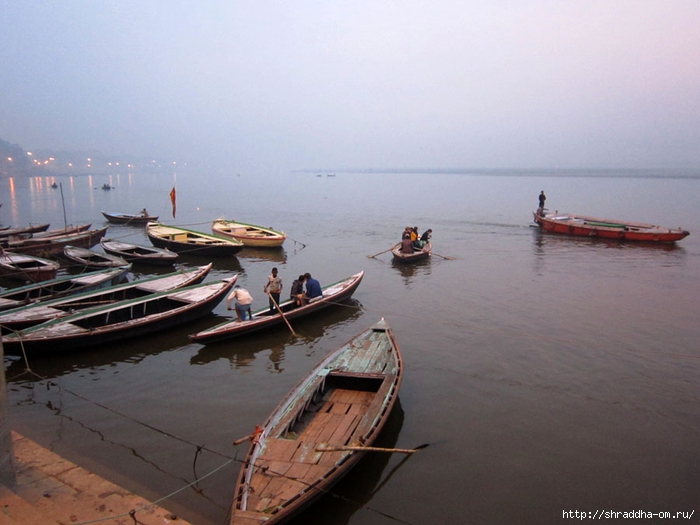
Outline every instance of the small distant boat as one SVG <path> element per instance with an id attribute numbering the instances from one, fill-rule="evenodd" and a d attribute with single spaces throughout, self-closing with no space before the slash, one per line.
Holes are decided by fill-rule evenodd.
<path id="1" fill-rule="evenodd" d="M 90 269 L 101 269 L 118 267 L 126 265 L 127 261 L 121 257 L 110 254 L 100 253 L 90 249 L 71 245 L 66 245 L 64 249 L 63 255 L 70 263 Z"/>
<path id="2" fill-rule="evenodd" d="M 2 250 L 0 253 L 0 275 L 7 278 L 23 281 L 37 282 L 56 278 L 57 272 L 61 265 L 57 262 L 35 256 L 9 252 Z"/>
<path id="3" fill-rule="evenodd" d="M 252 313 L 252 319 L 241 321 L 228 321 L 189 336 L 194 342 L 205 344 L 211 343 L 254 332 L 283 324 L 285 319 L 289 320 L 308 315 L 329 306 L 333 305 L 350 298 L 359 285 L 364 275 L 363 271 L 346 279 L 322 288 L 323 296 L 313 299 L 308 304 L 296 307 L 291 300 L 283 301 L 279 305 L 284 314 L 284 318 L 278 313 L 269 314 L 269 306 Z"/>
<path id="4" fill-rule="evenodd" d="M 237 276 L 230 278 L 157 293 L 134 299 L 129 299 L 91 308 L 2 336 L 2 341 L 5 352 L 12 355 L 21 355 L 23 351 L 30 355 L 47 355 L 89 348 L 100 350 L 103 345 L 131 338 L 135 338 L 176 327 L 208 315 L 224 299 L 235 283 Z"/>
<path id="5" fill-rule="evenodd" d="M 544 231 L 574 236 L 581 236 L 585 237 L 657 243 L 671 243 L 682 239 L 689 235 L 689 232 L 681 228 L 675 229 L 667 228 L 646 223 L 622 221 L 570 214 L 556 213 L 543 213 L 533 212 L 534 220 Z"/>
<path id="6" fill-rule="evenodd" d="M 108 287 L 88 292 L 80 293 L 6 310 L 0 313 L 0 325 L 5 330 L 20 330 L 87 309 L 110 304 L 129 299 L 143 298 L 153 294 L 185 287 L 201 283 L 212 269 L 212 263 L 208 265 L 162 275 L 145 278 Z"/>
<path id="7" fill-rule="evenodd" d="M 229 256 L 238 253 L 245 245 L 236 239 L 213 234 L 208 234 L 176 226 L 170 226 L 160 223 L 147 223 L 146 232 L 150 240 L 155 247 L 168 249 L 177 253 L 201 256 Z"/>
<path id="8" fill-rule="evenodd" d="M 9 241 L 7 248 L 13 251 L 43 257 L 48 257 L 62 254 L 65 246 L 70 245 L 88 248 L 95 246 L 104 236 L 108 227 L 98 229 L 92 229 L 65 235 L 59 235 L 48 237 L 32 238 L 15 241 Z"/>
<path id="9" fill-rule="evenodd" d="M 138 225 L 144 225 L 148 223 L 157 221 L 159 217 L 157 216 L 139 214 L 113 213 L 101 211 L 104 217 L 111 223 L 115 224 Z"/>
<path id="10" fill-rule="evenodd" d="M 58 184 L 55 182 L 54 181 L 51 185 L 51 188 L 58 188 Z"/>
<path id="11" fill-rule="evenodd" d="M 101 189 L 106 190 L 110 190 L 114 188 L 110 185 L 111 184 L 106 183 L 104 183 L 101 187 Z"/>
<path id="12" fill-rule="evenodd" d="M 408 253 L 402 251 L 402 243 L 398 243 L 391 248 L 391 250 L 394 260 L 398 262 L 407 263 L 413 262 L 425 259 L 431 255 L 432 245 L 429 240 L 420 250 L 414 247 L 412 252 Z"/>
<path id="13" fill-rule="evenodd" d="M 251 436 L 251 443 L 237 478 L 233 499 L 231 525 L 279 524 L 287 521 L 323 495 L 355 466 L 377 439 L 397 400 L 403 376 L 403 362 L 399 347 L 388 324 L 382 319 L 374 325 L 328 355 L 288 394 L 267 419 Z"/>
<path id="14" fill-rule="evenodd" d="M 168 249 L 163 249 L 149 246 L 145 246 L 107 239 L 101 239 L 100 244 L 105 253 L 120 257 L 128 262 L 142 264 L 165 266 L 174 264 L 178 258 L 178 254 Z"/>
<path id="15" fill-rule="evenodd" d="M 105 287 L 115 285 L 124 280 L 132 265 L 128 265 L 120 268 L 82 273 L 77 275 L 68 275 L 60 276 L 50 280 L 29 284 L 14 288 L 7 289 L 0 293 L 0 311 L 29 304 L 58 298 L 77 293 L 95 290 Z"/>
<path id="16" fill-rule="evenodd" d="M 212 222 L 211 228 L 214 233 L 239 240 L 246 246 L 263 248 L 264 247 L 278 247 L 282 245 L 286 238 L 285 233 L 269 228 L 248 224 L 232 220 L 218 219 Z"/>

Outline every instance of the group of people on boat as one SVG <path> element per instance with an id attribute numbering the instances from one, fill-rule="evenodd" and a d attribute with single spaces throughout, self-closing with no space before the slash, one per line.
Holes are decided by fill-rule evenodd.
<path id="1" fill-rule="evenodd" d="M 402 234 L 401 245 L 401 253 L 411 253 L 422 250 L 429 241 L 432 234 L 432 229 L 428 229 L 421 235 L 419 235 L 417 226 L 412 227 L 407 226 Z"/>
<path id="2" fill-rule="evenodd" d="M 290 300 L 293 308 L 302 306 L 323 295 L 322 289 L 319 281 L 315 279 L 307 272 L 292 282 L 290 293 Z M 252 320 L 251 306 L 253 302 L 253 297 L 248 291 L 237 284 L 227 298 L 227 309 L 231 311 L 233 303 L 239 321 Z M 269 300 L 269 316 L 279 311 L 280 299 L 283 286 L 282 278 L 279 276 L 278 269 L 274 266 L 263 289 Z"/>

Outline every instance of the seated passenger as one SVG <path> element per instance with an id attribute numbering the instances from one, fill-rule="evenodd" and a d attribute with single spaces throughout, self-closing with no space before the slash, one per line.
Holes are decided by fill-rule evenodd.
<path id="1" fill-rule="evenodd" d="M 304 283 L 305 279 L 304 275 L 300 275 L 297 280 L 294 280 L 291 286 L 290 295 L 290 299 L 295 307 L 301 306 L 304 293 L 303 288 Z"/>
<path id="2" fill-rule="evenodd" d="M 306 291 L 303 298 L 303 304 L 307 304 L 307 303 L 315 298 L 322 297 L 323 292 L 320 284 L 318 280 L 312 278 L 310 272 L 303 275 L 305 280 Z"/>

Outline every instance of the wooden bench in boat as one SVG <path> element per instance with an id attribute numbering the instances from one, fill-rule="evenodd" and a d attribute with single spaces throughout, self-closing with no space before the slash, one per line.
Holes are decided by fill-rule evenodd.
<path id="1" fill-rule="evenodd" d="M 316 451 L 318 443 L 346 445 L 369 407 L 377 396 L 377 392 L 335 388 L 315 407 L 311 407 L 305 414 L 304 421 L 298 423 L 293 432 L 288 434 L 289 438 L 267 438 L 267 444 L 256 462 L 257 469 L 251 481 L 252 491 L 247 494 L 248 510 L 262 510 L 282 504 L 291 497 L 310 487 L 338 463 L 344 453 L 336 451 Z"/>

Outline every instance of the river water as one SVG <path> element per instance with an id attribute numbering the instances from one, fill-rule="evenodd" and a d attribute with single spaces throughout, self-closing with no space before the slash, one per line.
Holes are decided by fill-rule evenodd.
<path id="1" fill-rule="evenodd" d="M 282 251 L 243 250 L 236 258 L 217 260 L 209 279 L 240 273 L 239 282 L 253 293 L 257 308 L 267 303 L 261 290 L 273 265 L 278 267 L 287 290 L 295 277 L 308 271 L 325 285 L 365 269 L 366 276 L 350 302 L 294 323 L 296 338 L 283 326 L 271 332 L 209 346 L 191 344 L 186 335 L 224 320 L 229 314 L 222 303 L 210 317 L 163 334 L 78 353 L 30 360 L 31 375 L 17 358 L 5 357 L 12 428 L 150 500 L 171 496 L 161 504 L 194 524 L 225 524 L 244 446 L 232 447 L 232 441 L 249 433 L 324 355 L 383 317 L 393 326 L 406 363 L 399 406 L 382 438 L 384 445 L 408 448 L 427 443 L 428 447 L 410 456 L 371 454 L 325 498 L 294 522 L 308 524 L 557 523 L 568 520 L 564 512 L 698 512 L 697 488 L 700 484 L 700 344 L 700 172 L 637 172 L 533 171 L 449 173 L 286 173 L 216 177 L 194 170 L 162 175 L 132 173 L 98 177 L 56 177 L 61 187 L 52 189 L 48 178 L 0 180 L 0 222 L 8 226 L 33 222 L 106 224 L 99 210 L 134 213 L 144 207 L 165 221 L 208 232 L 211 219 L 226 217 L 283 230 L 289 235 Z M 548 209 L 686 228 L 692 235 L 672 246 L 633 245 L 544 234 L 531 223 L 540 190 L 546 191 Z M 427 262 L 408 266 L 396 265 L 386 251 L 407 225 L 433 229 L 434 256 Z M 141 228 L 110 225 L 107 236 L 149 245 Z M 176 219 L 167 194 L 177 187 Z M 183 265 L 198 265 L 209 260 L 186 258 Z M 637 523 L 657 523 L 657 516 Z"/>

